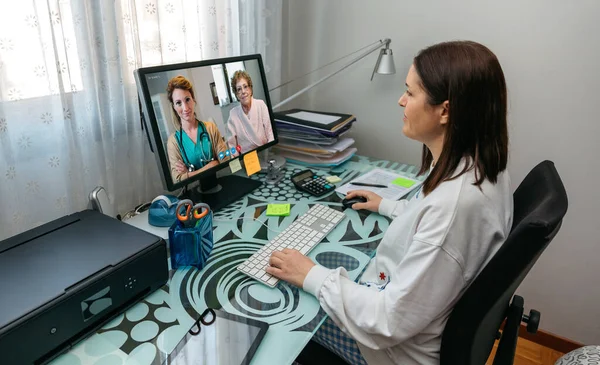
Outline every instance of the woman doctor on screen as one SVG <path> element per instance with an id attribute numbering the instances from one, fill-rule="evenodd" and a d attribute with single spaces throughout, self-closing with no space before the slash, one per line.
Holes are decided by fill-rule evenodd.
<path id="1" fill-rule="evenodd" d="M 176 76 L 169 81 L 167 88 L 168 98 L 172 105 L 175 115 L 174 122 L 177 130 L 168 137 L 167 146 L 171 175 L 174 182 L 179 182 L 219 164 L 218 162 L 226 159 L 225 154 L 227 147 L 216 125 L 209 121 L 200 121 L 196 119 L 194 90 L 189 80 L 182 76 Z"/>
<path id="2" fill-rule="evenodd" d="M 352 363 L 419 365 L 438 365 L 442 333 L 454 305 L 473 280 L 505 241 L 512 224 L 513 204 L 509 177 L 506 170 L 508 137 L 507 132 L 507 99 L 504 75 L 497 57 L 485 46 L 472 42 L 450 42 L 434 45 L 423 50 L 415 57 L 406 77 L 406 90 L 397 103 L 404 109 L 402 131 L 408 137 L 424 144 L 421 173 L 428 173 L 421 190 L 412 200 L 390 201 L 368 191 L 352 191 L 347 197 L 364 196 L 367 202 L 354 204 L 353 209 L 365 209 L 393 218 L 359 284 L 350 280 L 344 268 L 330 269 L 317 265 L 297 251 L 287 249 L 272 254 L 267 272 L 302 288 L 316 297 L 333 322 L 324 322 L 325 329 L 335 332 L 324 337 L 322 329 L 314 337 Z M 337 346 L 335 338 L 346 335 L 355 340 L 358 346 Z"/>
<path id="3" fill-rule="evenodd" d="M 253 98 L 253 84 L 250 75 L 245 71 L 236 71 L 232 77 L 231 84 L 236 96 L 240 102 L 240 105 L 232 108 L 227 124 L 228 134 L 228 145 L 237 149 L 239 153 L 245 153 L 274 140 L 269 112 L 267 106 L 263 100 Z"/>

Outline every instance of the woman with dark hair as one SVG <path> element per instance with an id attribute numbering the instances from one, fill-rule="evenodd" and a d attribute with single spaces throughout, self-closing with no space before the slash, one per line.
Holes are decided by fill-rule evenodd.
<path id="1" fill-rule="evenodd" d="M 330 318 L 316 334 L 315 339 L 353 363 L 388 364 L 438 364 L 442 333 L 453 307 L 465 290 L 505 241 L 512 225 L 513 205 L 509 176 L 506 170 L 508 149 L 506 87 L 503 72 L 497 58 L 487 47 L 474 42 L 459 41 L 438 44 L 422 50 L 415 58 L 406 78 L 406 90 L 398 102 L 404 109 L 402 132 L 408 137 L 423 143 L 423 155 L 420 173 L 429 173 L 420 190 L 411 200 L 390 201 L 368 191 L 352 191 L 346 197 L 364 196 L 367 202 L 354 204 L 353 209 L 365 209 L 394 218 L 358 284 L 350 280 L 343 268 L 330 270 L 313 262 L 295 250 L 286 250 L 272 254 L 267 272 L 302 288 L 316 297 Z M 343 346 L 336 344 L 345 333 L 357 341 L 360 353 L 348 349 L 355 348 L 353 340 L 347 338 Z"/>

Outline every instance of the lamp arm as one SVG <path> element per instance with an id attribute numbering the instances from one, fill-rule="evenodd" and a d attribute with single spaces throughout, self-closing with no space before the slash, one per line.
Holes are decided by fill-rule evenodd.
<path id="1" fill-rule="evenodd" d="M 349 57 L 375 45 L 376 44 L 380 44 L 382 43 L 381 39 L 376 41 L 350 53 L 330 62 L 318 68 L 308 72 L 302 75 L 287 81 L 268 90 L 271 92 L 291 83 L 320 70 Z"/>
<path id="2" fill-rule="evenodd" d="M 371 82 L 373 79 L 374 75 L 376 72 L 379 66 L 383 55 L 385 51 L 383 48 L 379 50 L 381 51 L 380 52 L 374 68 L 370 80 Z"/>
<path id="3" fill-rule="evenodd" d="M 316 86 L 339 73 L 363 58 L 382 47 L 382 45 L 388 46 L 391 41 L 388 37 L 387 39 L 382 40 L 377 44 L 367 51 L 360 55 L 356 58 L 348 63 L 338 70 L 331 73 L 304 88 L 273 106 L 273 110 L 278 108 L 285 104 L 286 104 L 305 92 Z"/>

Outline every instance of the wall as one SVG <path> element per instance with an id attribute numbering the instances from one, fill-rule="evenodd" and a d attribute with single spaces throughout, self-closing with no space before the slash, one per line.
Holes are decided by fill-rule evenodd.
<path id="1" fill-rule="evenodd" d="M 563 1 L 430 1 L 420 2 L 380 1 L 367 3 L 358 0 L 288 1 L 284 8 L 287 24 L 283 73 L 284 80 L 303 74 L 381 38 L 391 37 L 397 71 L 393 76 L 376 75 L 373 82 L 368 82 L 378 54 L 372 54 L 283 108 L 299 107 L 354 113 L 358 120 L 352 134 L 360 153 L 374 157 L 419 164 L 421 145 L 404 137 L 401 132 L 402 109 L 396 103 L 404 89 L 405 76 L 414 56 L 421 48 L 445 40 L 470 39 L 484 43 L 497 54 L 505 73 L 509 91 L 510 156 L 509 169 L 515 188 L 533 166 L 546 158 L 554 161 L 569 194 L 569 210 L 559 233 L 520 287 L 518 293 L 525 297 L 526 309 L 533 307 L 542 312 L 542 329 L 585 343 L 600 344 L 600 285 L 596 284 L 600 271 L 597 261 L 600 232 L 598 213 L 600 173 L 598 167 L 600 124 L 598 120 L 600 73 L 600 26 L 596 18 L 600 11 L 600 2 L 595 0 Z M 310 77 L 305 82 L 287 89 L 288 95 L 311 82 Z M 326 74 L 331 68 L 315 75 L 313 80 Z"/>
<path id="2" fill-rule="evenodd" d="M 191 71 L 194 82 L 197 105 L 196 108 L 196 112 L 199 119 L 204 120 L 208 120 L 212 119 L 216 124 L 220 131 L 225 131 L 225 122 L 222 115 L 220 105 L 214 105 L 212 94 L 209 84 L 214 81 L 212 70 L 210 66 L 192 69 Z"/>

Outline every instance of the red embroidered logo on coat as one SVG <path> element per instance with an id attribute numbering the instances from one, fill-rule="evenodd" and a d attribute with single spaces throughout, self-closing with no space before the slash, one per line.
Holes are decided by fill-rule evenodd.
<path id="1" fill-rule="evenodd" d="M 380 278 L 380 280 L 385 280 L 386 278 L 386 276 L 384 272 L 380 272 L 379 276 Z"/>

